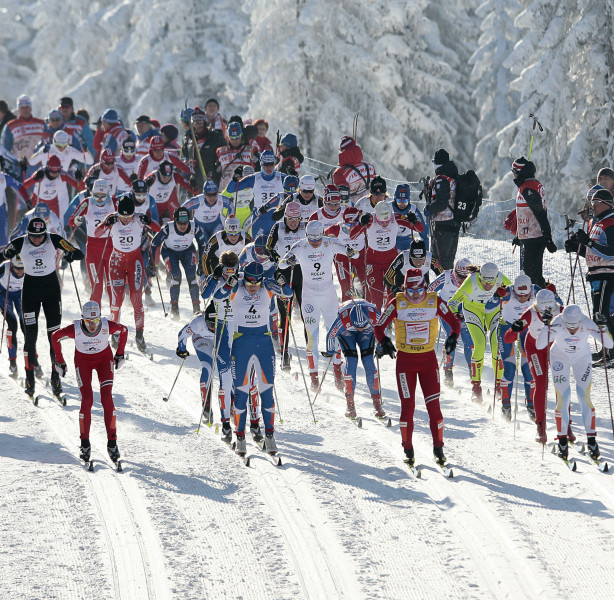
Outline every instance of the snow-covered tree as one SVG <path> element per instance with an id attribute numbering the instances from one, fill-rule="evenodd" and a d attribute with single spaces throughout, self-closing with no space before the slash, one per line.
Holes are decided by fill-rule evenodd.
<path id="1" fill-rule="evenodd" d="M 472 96 L 473 104 L 479 109 L 479 119 L 475 136 L 477 140 L 474 153 L 474 166 L 481 179 L 485 194 L 491 200 L 501 200 L 510 197 L 510 190 L 503 192 L 503 197 L 496 197 L 491 189 L 496 180 L 509 170 L 510 162 L 509 154 L 498 156 L 499 143 L 496 134 L 514 120 L 520 96 L 518 92 L 509 89 L 513 78 L 509 68 L 503 65 L 511 53 L 518 39 L 519 33 L 512 20 L 520 11 L 520 4 L 513 0 L 487 0 L 478 9 L 476 13 L 480 21 L 481 34 L 478 42 L 479 46 L 469 61 L 472 66 L 471 81 L 473 89 Z"/>

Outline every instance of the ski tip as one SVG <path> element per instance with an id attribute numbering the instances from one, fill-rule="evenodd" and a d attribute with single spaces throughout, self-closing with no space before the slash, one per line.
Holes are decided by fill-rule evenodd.
<path id="1" fill-rule="evenodd" d="M 454 472 L 452 468 L 447 468 L 446 470 L 445 468 L 445 473 L 446 477 L 450 478 L 454 478 Z"/>
<path id="2" fill-rule="evenodd" d="M 569 464 L 571 471 L 576 472 L 577 470 L 577 465 L 576 461 L 571 461 Z"/>
<path id="3" fill-rule="evenodd" d="M 599 467 L 602 472 L 607 472 L 609 471 L 609 467 L 608 463 L 600 463 Z"/>
<path id="4" fill-rule="evenodd" d="M 356 424 L 358 428 L 362 428 L 362 420 L 361 418 L 357 418 L 356 420 Z"/>
<path id="5" fill-rule="evenodd" d="M 93 472 L 94 470 L 94 465 L 93 461 L 89 461 L 89 463 L 87 463 L 87 469 L 89 472 Z"/>
<path id="6" fill-rule="evenodd" d="M 248 458 L 245 458 L 244 461 L 246 467 L 250 467 L 251 465 L 251 460 L 248 456 Z"/>
<path id="7" fill-rule="evenodd" d="M 392 425 L 391 419 L 389 417 L 386 423 L 386 427 L 391 427 Z"/>
<path id="8" fill-rule="evenodd" d="M 277 466 L 283 466 L 281 457 L 277 457 L 276 462 Z"/>
<path id="9" fill-rule="evenodd" d="M 123 472 L 123 468 L 122 464 L 120 460 L 118 460 L 116 464 L 116 468 L 117 472 Z"/>

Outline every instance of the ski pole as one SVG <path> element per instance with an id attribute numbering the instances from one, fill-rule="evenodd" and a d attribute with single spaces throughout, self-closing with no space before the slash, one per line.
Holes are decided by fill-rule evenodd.
<path id="1" fill-rule="evenodd" d="M 499 336 L 500 334 L 500 327 L 502 315 L 502 303 L 503 299 L 501 296 L 499 299 L 499 315 L 498 320 L 496 326 L 496 336 L 495 336 L 497 343 L 496 359 L 495 376 L 495 385 L 493 397 L 493 402 L 492 415 L 493 421 L 495 412 L 497 392 L 500 388 L 499 374 L 500 362 L 500 353 L 501 345 Z M 492 339 L 491 341 L 491 355 L 492 353 Z"/>
<path id="2" fill-rule="evenodd" d="M 605 373 L 606 384 L 611 420 L 612 432 L 614 437 L 614 415 L 611 401 L 609 381 L 606 362 L 606 356 L 603 331 L 602 332 L 601 327 L 599 327 L 602 346 L 602 355 L 603 365 Z"/>
<path id="3" fill-rule="evenodd" d="M 530 113 L 529 118 L 533 119 L 532 133 L 530 142 L 530 146 L 528 156 L 528 160 L 530 160 L 532 152 L 532 149 L 536 126 L 538 126 L 540 131 L 543 132 L 543 128 L 533 113 Z"/>
<path id="4" fill-rule="evenodd" d="M 273 391 L 275 402 L 276 412 L 280 413 L 279 414 L 279 423 L 284 423 L 283 418 L 281 414 L 280 405 L 279 405 L 277 393 L 276 392 L 275 383 L 273 380 Z"/>
<path id="5" fill-rule="evenodd" d="M 155 276 L 160 296 L 164 314 L 165 317 L 169 316 L 166 310 L 164 301 L 159 280 L 157 268 L 155 270 Z M 155 254 L 150 251 L 150 256 L 152 264 L 155 269 L 154 259 L 154 255 Z"/>
<path id="6" fill-rule="evenodd" d="M 172 385 L 170 390 L 168 394 L 168 396 L 162 398 L 164 402 L 168 402 L 179 376 L 185 362 L 186 358 L 183 358 L 177 374 Z"/>
<path id="7" fill-rule="evenodd" d="M 76 282 L 72 265 L 72 261 L 69 265 L 73 282 L 78 300 L 79 306 L 81 311 L 82 306 L 78 289 Z"/>
<path id="8" fill-rule="evenodd" d="M 4 338 L 4 331 L 6 323 L 6 319 L 7 311 L 9 300 L 9 294 L 11 275 L 11 268 L 10 270 L 11 265 L 9 260 L 8 270 L 9 268 L 6 290 L 6 295 L 4 308 L 3 313 L 3 319 L 2 332 L 0 336 L 0 355 L 2 351 L 2 341 Z"/>
<path id="9" fill-rule="evenodd" d="M 334 357 L 335 353 L 333 353 L 330 358 L 328 362 L 327 366 L 322 378 L 312 404 L 315 404 L 317 398 L 321 390 L 326 376 L 329 369 L 331 363 Z"/>
<path id="10" fill-rule="evenodd" d="M 314 412 L 312 403 L 311 401 L 309 392 L 304 371 L 300 357 L 292 323 L 290 322 L 289 326 L 291 334 L 292 335 L 299 364 L 306 391 L 314 423 L 317 423 Z"/>
<path id="11" fill-rule="evenodd" d="M 576 304 L 575 294 L 573 274 L 574 273 L 573 269 L 572 260 L 571 254 L 568 254 L 569 259 L 570 275 L 571 276 L 570 283 L 570 294 L 572 295 L 573 303 Z M 572 226 L 572 224 L 568 217 L 568 215 L 564 215 L 566 223 L 566 227 L 567 237 L 568 241 L 570 238 L 570 229 Z M 568 302 L 569 304 L 569 297 Z"/>
<path id="12" fill-rule="evenodd" d="M 516 366 L 515 399 L 514 422 L 514 432 L 513 437 L 515 441 L 516 435 L 517 418 L 518 406 L 518 396 L 519 378 L 520 360 L 519 362 L 520 348 L 520 338 L 517 339 L 516 346 Z"/>

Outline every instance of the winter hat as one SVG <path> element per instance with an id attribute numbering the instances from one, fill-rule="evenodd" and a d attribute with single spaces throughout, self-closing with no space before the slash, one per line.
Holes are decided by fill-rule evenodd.
<path id="1" fill-rule="evenodd" d="M 219 111 L 219 104 L 218 100 L 214 98 L 211 98 L 206 101 L 205 106 L 205 108 L 208 104 L 213 103 L 217 106 L 217 107 Z"/>
<path id="2" fill-rule="evenodd" d="M 36 217 L 30 220 L 27 226 L 26 231 L 31 234 L 38 235 L 45 234 L 47 230 L 45 221 L 42 218 Z"/>
<path id="3" fill-rule="evenodd" d="M 100 319 L 101 315 L 100 305 L 95 301 L 88 301 L 83 304 L 81 315 L 84 320 L 91 320 Z"/>
<path id="4" fill-rule="evenodd" d="M 315 178 L 311 175 L 303 175 L 300 180 L 300 189 L 306 191 L 311 191 L 315 190 Z"/>
<path id="5" fill-rule="evenodd" d="M 424 286 L 424 275 L 420 269 L 410 269 L 406 273 L 404 283 L 406 289 L 415 289 Z"/>
<path id="6" fill-rule="evenodd" d="M 70 143 L 71 139 L 68 133 L 65 130 L 61 129 L 55 132 L 53 136 L 53 141 L 55 145 L 62 146 L 66 146 Z"/>
<path id="7" fill-rule="evenodd" d="M 450 158 L 448 153 L 445 149 L 441 148 L 435 152 L 434 156 L 432 160 L 433 164 L 438 165 L 442 165 L 450 161 Z"/>
<path id="8" fill-rule="evenodd" d="M 295 201 L 292 201 L 285 205 L 284 216 L 289 219 L 300 219 L 301 215 L 301 207 L 299 203 Z"/>
<path id="9" fill-rule="evenodd" d="M 377 176 L 372 179 L 370 186 L 370 192 L 373 194 L 385 194 L 387 189 L 387 185 L 385 180 L 381 176 Z"/>
<path id="10" fill-rule="evenodd" d="M 261 154 L 260 159 L 261 164 L 274 164 L 275 162 L 275 157 L 274 153 L 270 150 L 266 150 Z"/>
<path id="11" fill-rule="evenodd" d="M 603 186 L 597 184 L 593 186 L 587 191 L 587 200 L 591 200 L 594 194 L 599 190 L 605 189 L 603 187 Z"/>
<path id="12" fill-rule="evenodd" d="M 105 148 L 102 152 L 100 157 L 100 161 L 101 163 L 105 163 L 114 164 L 115 162 L 115 155 L 113 151 L 109 148 Z"/>
<path id="13" fill-rule="evenodd" d="M 140 115 L 135 121 L 136 124 L 141 124 L 143 123 L 150 124 L 152 123 L 151 118 L 147 115 Z"/>
<path id="14" fill-rule="evenodd" d="M 281 139 L 280 144 L 285 146 L 289 148 L 293 148 L 298 147 L 298 142 L 297 137 L 295 134 L 291 133 L 286 133 Z"/>
<path id="15" fill-rule="evenodd" d="M 116 110 L 111 108 L 107 108 L 102 115 L 102 121 L 113 124 L 119 122 L 119 119 L 118 114 Z"/>
<path id="16" fill-rule="evenodd" d="M 164 124 L 160 129 L 160 131 L 168 140 L 170 142 L 174 141 L 178 136 L 178 129 L 175 125 L 171 124 Z"/>
<path id="17" fill-rule="evenodd" d="M 261 125 L 267 126 L 266 127 L 268 131 L 269 126 L 268 122 L 266 120 L 262 119 L 256 119 L 253 124 L 257 127 Z"/>
<path id="18" fill-rule="evenodd" d="M 184 207 L 178 207 L 174 212 L 173 216 L 173 220 L 182 223 L 188 223 L 190 215 L 188 210 Z"/>
<path id="19" fill-rule="evenodd" d="M 409 184 L 399 184 L 396 188 L 394 194 L 394 198 L 398 203 L 398 201 L 405 202 L 409 202 L 410 198 L 410 188 Z"/>
<path id="20" fill-rule="evenodd" d="M 151 137 L 150 142 L 150 148 L 155 151 L 158 150 L 163 150 L 164 148 L 164 142 L 163 140 L 160 136 L 156 135 Z"/>
<path id="21" fill-rule="evenodd" d="M 292 194 L 296 192 L 299 186 L 299 182 L 296 176 L 289 175 L 285 178 L 283 182 L 283 186 L 284 192 L 288 194 Z"/>
<path id="22" fill-rule="evenodd" d="M 606 167 L 601 169 L 600 169 L 598 173 L 598 178 L 604 176 L 609 178 L 614 179 L 614 171 L 612 168 Z"/>
<path id="23" fill-rule="evenodd" d="M 61 170 L 61 162 L 58 156 L 56 155 L 51 155 L 47 163 L 47 167 L 49 171 L 54 172 L 60 172 Z"/>
<path id="24" fill-rule="evenodd" d="M 204 185 L 203 188 L 203 193 L 206 194 L 211 194 L 216 193 L 220 190 L 214 180 L 207 180 Z"/>
<path id="25" fill-rule="evenodd" d="M 48 205 L 43 201 L 39 201 L 36 205 L 34 211 L 34 215 L 39 218 L 43 219 L 47 219 L 50 214 L 50 209 Z"/>
<path id="26" fill-rule="evenodd" d="M 354 207 L 346 207 L 343 212 L 343 219 L 345 223 L 349 224 L 353 224 L 357 222 L 360 215 L 360 211 Z"/>
<path id="27" fill-rule="evenodd" d="M 530 278 L 522 271 L 521 271 L 514 281 L 513 288 L 517 294 L 521 295 L 530 294 L 531 290 L 532 283 Z"/>
<path id="28" fill-rule="evenodd" d="M 74 103 L 72 98 L 70 97 L 61 97 L 59 103 L 59 107 L 69 107 L 73 108 L 74 107 Z"/>
<path id="29" fill-rule="evenodd" d="M 342 203 L 346 204 L 349 202 L 350 198 L 350 188 L 346 185 L 341 184 L 341 185 L 337 186 L 341 197 Z"/>
<path id="30" fill-rule="evenodd" d="M 526 178 L 531 177 L 535 175 L 536 169 L 535 164 L 531 161 L 527 160 L 523 155 L 515 160 L 512 164 L 511 169 L 515 176 L 515 178 L 519 175 Z"/>
<path id="31" fill-rule="evenodd" d="M 410 257 L 415 258 L 425 258 L 426 254 L 426 246 L 424 241 L 420 239 L 421 240 L 415 240 L 411 242 L 410 247 Z"/>
<path id="32" fill-rule="evenodd" d="M 335 185 L 330 184 L 330 185 L 325 186 L 324 191 L 324 197 L 325 201 L 336 200 L 340 201 L 340 195 L 338 189 Z"/>
<path id="33" fill-rule="evenodd" d="M 48 114 L 48 118 L 49 120 L 56 119 L 62 120 L 62 116 L 60 111 L 56 109 L 52 109 Z"/>
<path id="34" fill-rule="evenodd" d="M 17 98 L 17 108 L 23 107 L 25 106 L 32 107 L 32 101 L 30 97 L 26 95 L 22 95 Z"/>
<path id="35" fill-rule="evenodd" d="M 135 207 L 133 199 L 130 196 L 126 195 L 119 200 L 118 207 L 117 211 L 119 215 L 124 216 L 129 216 L 133 215 L 135 211 Z"/>
<path id="36" fill-rule="evenodd" d="M 340 153 L 352 146 L 356 146 L 356 142 L 353 137 L 348 136 L 344 136 L 341 140 L 339 147 L 339 151 Z"/>
<path id="37" fill-rule="evenodd" d="M 238 139 L 242 137 L 243 130 L 239 122 L 233 121 L 228 126 L 228 139 Z"/>
<path id="38" fill-rule="evenodd" d="M 169 161 L 164 160 L 160 164 L 158 168 L 159 171 L 162 176 L 164 176 L 168 177 L 172 175 L 174 169 L 174 165 Z"/>
<path id="39" fill-rule="evenodd" d="M 591 200 L 593 203 L 602 202 L 607 204 L 614 205 L 614 199 L 612 195 L 608 190 L 604 189 L 600 189 L 595 192 L 592 197 Z"/>
<path id="40" fill-rule="evenodd" d="M 134 195 L 144 195 L 148 194 L 149 189 L 145 181 L 139 179 L 135 179 L 132 183 L 131 188 Z"/>

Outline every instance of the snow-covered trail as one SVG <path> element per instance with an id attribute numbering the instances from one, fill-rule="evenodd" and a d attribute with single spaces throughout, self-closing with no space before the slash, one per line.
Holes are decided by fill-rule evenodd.
<path id="1" fill-rule="evenodd" d="M 180 324 L 164 318 L 160 307 L 146 313 L 146 339 L 154 355 L 154 363 L 135 351 L 117 374 L 115 388 L 119 443 L 124 459 L 124 473 L 114 473 L 106 455 L 102 411 L 97 401 L 93 412 L 92 436 L 96 473 L 87 473 L 78 460 L 78 392 L 72 368 L 64 383 L 69 405 L 64 409 L 45 394 L 36 409 L 3 369 L 0 375 L 0 568 L 0 597 L 63 598 L 107 597 L 112 598 L 525 598 L 610 597 L 608 586 L 614 570 L 614 481 L 578 454 L 578 473 L 569 472 L 558 458 L 542 452 L 519 395 L 518 429 L 509 424 L 469 400 L 469 377 L 460 355 L 454 390 L 442 389 L 442 409 L 446 424 L 446 451 L 456 477 L 447 481 L 434 465 L 425 406 L 418 400 L 414 441 L 424 479 L 416 481 L 402 462 L 394 365 L 387 357 L 381 360 L 385 407 L 394 425 L 387 429 L 372 416 L 367 385 L 359 382 L 357 408 L 363 419 L 362 430 L 343 417 L 344 399 L 329 376 L 314 407 L 317 423 L 312 418 L 295 358 L 290 375 L 278 371 L 276 390 L 283 423 L 277 423 L 277 439 L 285 466 L 273 467 L 251 441 L 248 445 L 252 467 L 246 468 L 206 425 L 196 434 L 200 411 L 198 362 L 190 355 L 168 403 L 164 402 L 181 361 L 173 353 Z M 614 463 L 614 453 L 603 371 L 595 371 L 593 391 L 602 455 Z M 508 245 L 492 242 L 470 248 L 477 262 L 496 253 L 512 261 Z M 78 314 L 74 291 L 65 285 L 64 323 Z M 553 270 L 564 278 L 567 257 L 556 255 Z M 555 437 L 551 399 L 548 438 Z M 131 309 L 122 318 L 133 334 Z M 44 340 L 39 347 L 41 357 L 47 354 Z M 579 420 L 574 402 L 572 416 Z"/>

